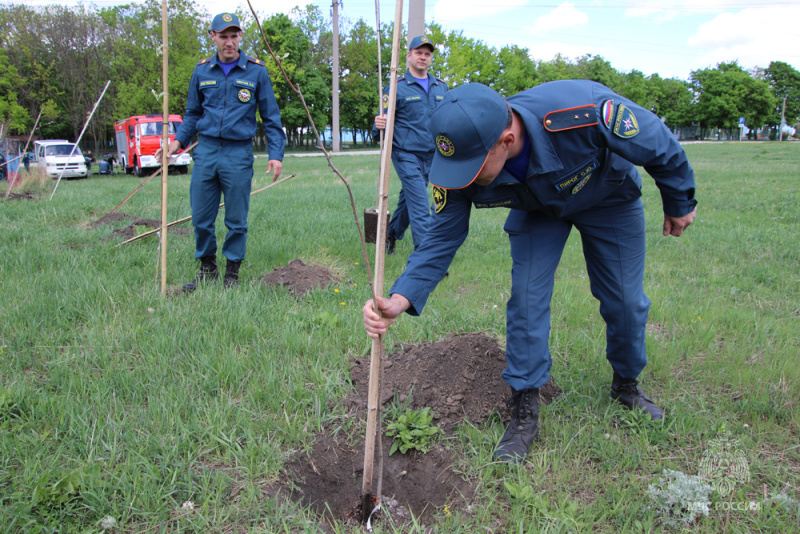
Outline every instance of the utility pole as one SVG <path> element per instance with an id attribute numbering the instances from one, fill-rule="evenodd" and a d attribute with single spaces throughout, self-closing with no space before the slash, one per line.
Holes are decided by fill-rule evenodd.
<path id="1" fill-rule="evenodd" d="M 409 6 L 408 23 L 408 37 L 409 41 L 413 37 L 425 34 L 425 0 L 410 0 Z"/>
<path id="2" fill-rule="evenodd" d="M 333 0 L 332 7 L 332 22 L 333 26 L 332 53 L 332 130 L 331 134 L 332 138 L 332 152 L 337 153 L 341 151 L 339 118 L 339 35 L 338 12 L 338 6 L 341 0 Z"/>
<path id="3" fill-rule="evenodd" d="M 782 134 L 784 129 L 786 125 L 785 117 L 786 97 L 784 97 L 783 102 L 782 114 L 781 119 L 781 123 L 779 128 L 778 137 L 778 141 L 782 141 Z"/>

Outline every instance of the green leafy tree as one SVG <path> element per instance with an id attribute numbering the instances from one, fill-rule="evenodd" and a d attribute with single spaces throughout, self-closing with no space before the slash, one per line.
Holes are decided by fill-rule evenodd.
<path id="1" fill-rule="evenodd" d="M 694 122 L 695 110 L 694 93 L 691 86 L 688 82 L 677 79 L 662 79 L 655 73 L 648 80 L 647 86 L 648 90 L 650 109 L 665 121 L 668 126 L 677 127 L 690 126 Z"/>
<path id="2" fill-rule="evenodd" d="M 499 79 L 494 87 L 502 96 L 510 96 L 532 87 L 539 83 L 539 79 L 535 63 L 530 56 L 528 49 L 519 47 L 515 45 L 501 47 L 496 59 L 500 65 Z"/>
<path id="3" fill-rule="evenodd" d="M 445 35 L 441 28 L 433 23 L 429 28 L 429 34 L 433 42 L 437 44 L 437 48 L 431 68 L 431 72 L 446 82 L 451 89 L 463 84 L 477 82 L 493 87 L 500 81 L 501 67 L 497 59 L 497 53 L 495 49 L 490 47 L 484 42 L 464 36 L 463 31 L 453 31 Z"/>
<path id="4" fill-rule="evenodd" d="M 161 18 L 161 2 L 157 0 L 148 0 L 143 4 L 131 4 L 104 9 L 99 15 L 111 29 L 109 45 L 115 80 L 117 105 L 115 111 L 115 121 L 134 115 L 163 113 L 161 96 L 163 89 L 162 76 L 163 58 Z M 168 70 L 169 112 L 179 114 L 185 113 L 189 84 L 195 65 L 202 59 L 212 56 L 215 52 L 207 33 L 209 25 L 208 15 L 192 0 L 175 0 L 168 3 Z"/>
<path id="5" fill-rule="evenodd" d="M 717 68 L 692 71 L 691 80 L 694 90 L 698 95 L 697 114 L 703 127 L 709 128 L 738 129 L 739 117 L 745 117 L 745 123 L 751 128 L 759 128 L 774 112 L 776 100 L 767 82 L 754 79 L 735 62 L 718 64 Z"/>
<path id="6" fill-rule="evenodd" d="M 780 124 L 785 99 L 785 119 L 787 124 L 792 124 L 800 120 L 800 72 L 784 62 L 773 61 L 764 72 L 765 79 L 767 80 L 776 99 L 776 107 L 773 115 L 768 119 L 767 123 L 773 125 Z"/>
<path id="7" fill-rule="evenodd" d="M 20 79 L 16 68 L 8 63 L 8 57 L 4 50 L 0 49 L 0 122 L 5 126 L 5 132 L 23 133 L 29 126 L 30 116 L 26 109 L 17 103 L 17 90 L 20 84 Z"/>
<path id="8" fill-rule="evenodd" d="M 361 19 L 355 23 L 341 47 L 341 66 L 342 72 L 340 109 L 342 126 L 360 134 L 365 144 L 369 141 L 372 125 L 380 104 L 380 82 L 378 78 L 377 38 L 375 29 Z"/>

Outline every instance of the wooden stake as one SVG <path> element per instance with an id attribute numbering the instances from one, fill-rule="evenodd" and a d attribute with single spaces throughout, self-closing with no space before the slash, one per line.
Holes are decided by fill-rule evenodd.
<path id="1" fill-rule="evenodd" d="M 167 232 L 168 171 L 169 119 L 168 66 L 168 33 L 167 0 L 162 0 L 162 83 L 163 103 L 162 132 L 161 199 L 161 236 L 160 250 L 161 274 L 161 295 L 166 296 L 167 268 Z"/>
<path id="2" fill-rule="evenodd" d="M 387 220 L 387 207 L 390 172 L 397 85 L 397 73 L 399 61 L 399 49 L 403 0 L 397 0 L 393 33 L 390 86 L 386 129 L 380 167 L 381 177 L 378 196 L 378 232 L 376 238 L 376 254 L 373 285 L 373 293 L 378 296 L 383 296 L 385 247 Z M 372 512 L 376 498 L 380 500 L 380 495 L 373 495 L 373 476 L 375 443 L 378 427 L 381 362 L 383 339 L 382 335 L 372 341 L 368 400 L 367 423 L 362 489 L 362 512 L 365 523 Z M 375 311 L 380 313 L 375 302 Z M 379 472 L 379 479 L 383 475 Z"/>

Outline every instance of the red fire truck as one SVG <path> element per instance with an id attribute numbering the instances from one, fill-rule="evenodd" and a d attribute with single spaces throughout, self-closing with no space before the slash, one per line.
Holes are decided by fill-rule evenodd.
<path id="1" fill-rule="evenodd" d="M 132 173 L 140 177 L 145 174 L 147 168 L 151 172 L 161 165 L 161 161 L 155 159 L 155 153 L 161 145 L 162 137 L 163 116 L 159 114 L 134 116 L 115 122 L 116 143 L 118 152 L 116 158 L 126 173 Z M 170 161 L 169 168 L 185 175 L 192 160 L 189 153 L 184 153 Z M 168 133 L 170 142 L 174 139 L 175 134 L 182 120 L 181 115 L 168 115 Z"/>

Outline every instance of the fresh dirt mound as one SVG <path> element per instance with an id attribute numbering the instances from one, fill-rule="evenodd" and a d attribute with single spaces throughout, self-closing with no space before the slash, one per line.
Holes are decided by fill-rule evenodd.
<path id="1" fill-rule="evenodd" d="M 505 351 L 495 341 L 480 333 L 470 333 L 440 341 L 405 346 L 398 353 L 382 356 L 383 375 L 382 404 L 390 403 L 396 393 L 399 401 L 414 409 L 429 407 L 434 413 L 434 422 L 448 431 L 466 419 L 476 424 L 486 421 L 492 413 L 505 413 L 505 405 L 510 393 L 509 388 L 502 379 L 501 373 L 505 368 Z M 351 366 L 351 378 L 358 394 L 344 400 L 349 404 L 365 409 L 369 378 L 369 357 L 355 359 Z M 562 392 L 551 381 L 540 388 L 540 404 L 548 404 Z"/>
<path id="2" fill-rule="evenodd" d="M 8 200 L 38 200 L 39 194 L 32 191 L 26 191 L 21 193 L 9 193 L 6 198 L 4 194 L 0 196 L 0 198 L 5 198 Z"/>
<path id="3" fill-rule="evenodd" d="M 382 404 L 391 403 L 395 394 L 412 409 L 431 408 L 437 418 L 433 422 L 447 434 L 467 419 L 476 424 L 484 422 L 494 413 L 504 414 L 509 388 L 502 380 L 501 373 L 505 366 L 505 353 L 496 341 L 481 333 L 468 333 L 449 339 L 406 346 L 396 353 L 384 355 Z M 439 443 L 426 454 L 417 453 L 388 455 L 391 439 L 384 436 L 382 505 L 396 524 L 402 524 L 410 519 L 411 514 L 424 520 L 445 505 L 456 508 L 469 502 L 475 493 L 474 485 L 459 473 L 452 452 Z M 348 444 L 343 438 L 324 434 L 319 436 L 310 453 L 301 453 L 288 463 L 285 469 L 293 485 L 287 490 L 293 500 L 300 501 L 318 512 L 356 523 L 360 518 L 360 502 L 363 475 L 364 443 Z M 351 378 L 357 393 L 343 400 L 345 405 L 354 409 L 365 420 L 368 385 L 369 357 L 355 359 L 351 366 Z M 540 391 L 540 403 L 547 404 L 560 395 L 561 389 L 549 381 Z M 375 463 L 375 478 L 378 472 L 377 453 Z"/>
<path id="4" fill-rule="evenodd" d="M 129 239 L 136 236 L 136 226 L 143 226 L 151 229 L 155 229 L 161 227 L 161 221 L 154 219 L 144 219 L 131 215 L 119 212 L 112 212 L 104 216 L 91 224 L 91 228 L 95 228 L 104 225 L 127 220 L 134 221 L 126 227 L 114 230 L 111 234 L 103 238 L 102 241 L 106 241 L 118 237 L 125 239 Z M 179 228 L 171 227 L 168 232 L 174 235 L 186 235 L 192 232 L 192 228 Z"/>
<path id="5" fill-rule="evenodd" d="M 323 267 L 319 266 L 306 266 L 303 261 L 299 259 L 294 259 L 285 267 L 275 267 L 273 271 L 261 277 L 261 280 L 266 284 L 277 287 L 286 287 L 294 296 L 299 297 L 303 296 L 312 290 L 321 287 L 326 287 L 337 278 L 330 271 Z"/>
<path id="6" fill-rule="evenodd" d="M 384 438 L 381 510 L 372 521 L 386 521 L 388 516 L 395 525 L 410 522 L 412 512 L 415 517 L 425 519 L 446 505 L 453 509 L 463 506 L 471 500 L 475 492 L 474 484 L 457 472 L 455 462 L 450 452 L 438 443 L 423 455 L 416 451 L 405 454 L 388 455 L 390 439 Z M 350 445 L 342 438 L 323 434 L 308 454 L 302 453 L 285 466 L 284 471 L 295 484 L 289 491 L 290 498 L 303 504 L 321 515 L 354 524 L 360 523 L 362 519 L 360 500 L 362 493 L 364 458 L 364 442 Z M 374 485 L 377 485 L 378 457 L 376 452 L 374 468 Z"/>

